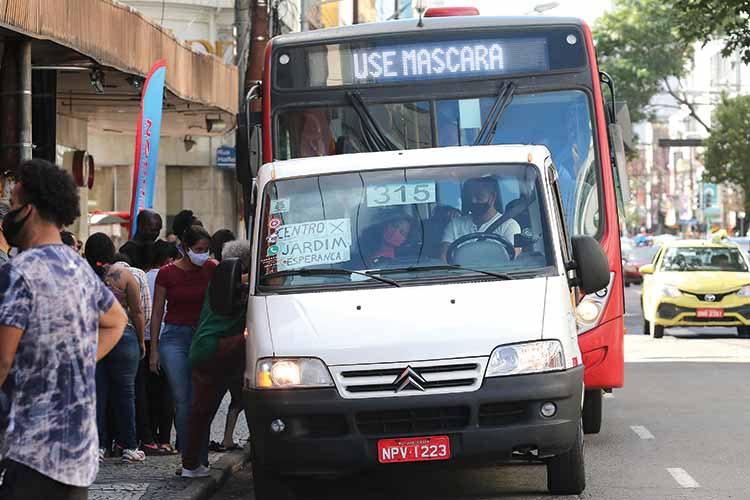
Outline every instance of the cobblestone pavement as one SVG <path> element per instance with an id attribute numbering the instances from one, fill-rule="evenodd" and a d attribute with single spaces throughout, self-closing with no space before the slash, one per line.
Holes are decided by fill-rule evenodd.
<path id="1" fill-rule="evenodd" d="M 195 488 L 195 481 L 209 481 L 202 479 L 183 479 L 176 475 L 176 471 L 180 465 L 180 455 L 149 457 L 144 464 L 122 464 L 119 458 L 109 458 L 102 463 L 95 484 L 90 487 L 89 500 L 173 500 L 183 497 L 189 497 L 188 493 Z M 212 425 L 211 440 L 222 441 L 226 416 L 230 398 L 227 394 Z M 247 426 L 243 413 L 238 421 L 234 436 L 235 442 L 244 445 L 248 436 Z M 224 454 L 210 453 L 209 462 L 213 467 Z"/>

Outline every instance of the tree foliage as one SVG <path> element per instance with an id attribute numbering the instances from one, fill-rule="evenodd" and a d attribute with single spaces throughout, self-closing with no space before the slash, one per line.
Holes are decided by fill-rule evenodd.
<path id="1" fill-rule="evenodd" d="M 597 20 L 593 27 L 593 33 L 601 69 L 613 77 L 619 98 L 627 102 L 633 123 L 652 117 L 653 108 L 650 104 L 651 98 L 665 90 L 674 97 L 678 104 L 687 105 L 696 119 L 708 128 L 693 111 L 691 100 L 681 90 L 680 79 L 687 73 L 688 63 L 693 55 L 692 39 L 683 37 L 679 29 L 682 16 L 673 9 L 670 0 L 614 0 L 612 9 Z"/>
<path id="2" fill-rule="evenodd" d="M 714 125 L 710 135 L 706 142 L 704 161 L 707 176 L 715 182 L 728 182 L 743 187 L 745 194 L 745 203 L 746 211 L 750 214 L 750 140 L 750 96 L 741 96 L 730 99 L 723 95 L 721 102 L 715 109 L 713 121 Z"/>
<path id="3" fill-rule="evenodd" d="M 682 16 L 680 31 L 682 37 L 707 41 L 720 38 L 724 40 L 725 44 L 722 54 L 728 56 L 739 50 L 745 63 L 750 63 L 750 0 L 674 0 L 674 5 L 676 9 Z"/>

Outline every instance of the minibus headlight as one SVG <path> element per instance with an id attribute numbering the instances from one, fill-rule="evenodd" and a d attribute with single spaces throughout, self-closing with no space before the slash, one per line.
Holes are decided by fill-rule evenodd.
<path id="1" fill-rule="evenodd" d="M 579 303 L 576 309 L 576 316 L 579 323 L 590 324 L 594 323 L 599 317 L 601 313 L 601 309 L 598 302 L 587 297 Z"/>
<path id="2" fill-rule="evenodd" d="M 561 343 L 556 340 L 550 340 L 497 347 L 491 354 L 485 377 L 493 377 L 534 373 L 538 373 L 561 370 L 565 370 L 565 361 Z"/>
<path id="3" fill-rule="evenodd" d="M 256 382 L 257 388 L 263 389 L 326 387 L 333 386 L 333 382 L 328 370 L 321 360 L 313 358 L 266 358 L 259 360 L 257 365 Z"/>

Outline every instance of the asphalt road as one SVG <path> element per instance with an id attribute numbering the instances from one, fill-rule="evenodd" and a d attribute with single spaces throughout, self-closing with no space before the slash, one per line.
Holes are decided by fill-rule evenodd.
<path id="1" fill-rule="evenodd" d="M 579 498 L 608 500 L 695 499 L 750 499 L 748 484 L 750 476 L 750 427 L 747 423 L 750 412 L 750 397 L 747 380 L 750 376 L 750 340 L 737 338 L 734 329 L 668 329 L 663 339 L 655 340 L 643 334 L 639 302 L 640 286 L 626 288 L 626 385 L 605 400 L 604 426 L 600 434 L 586 437 L 587 490 Z M 529 465 L 471 470 L 410 471 L 406 473 L 366 474 L 339 480 L 307 480 L 295 483 L 300 498 L 353 500 L 386 499 L 430 500 L 442 498 L 461 499 L 553 499 L 546 491 L 546 476 L 544 466 Z M 215 496 L 214 500 L 253 499 L 251 471 L 242 471 Z"/>

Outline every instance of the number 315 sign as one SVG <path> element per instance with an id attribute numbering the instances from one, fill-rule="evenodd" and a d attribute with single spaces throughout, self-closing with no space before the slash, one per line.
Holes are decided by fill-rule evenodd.
<path id="1" fill-rule="evenodd" d="M 434 203 L 436 200 L 435 182 L 416 182 L 414 183 L 399 183 L 369 186 L 367 188 L 366 194 L 368 207 L 384 207 L 389 206 L 413 204 Z"/>

